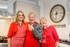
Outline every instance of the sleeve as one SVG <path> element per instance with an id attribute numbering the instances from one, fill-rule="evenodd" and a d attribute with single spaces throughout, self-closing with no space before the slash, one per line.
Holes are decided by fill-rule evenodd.
<path id="1" fill-rule="evenodd" d="M 29 22 L 25 22 L 26 30 L 28 27 Z"/>
<path id="2" fill-rule="evenodd" d="M 26 31 L 26 35 L 27 35 L 28 23 L 30 22 L 25 22 Z"/>
<path id="3" fill-rule="evenodd" d="M 53 27 L 55 26 L 51 26 L 52 28 L 52 33 L 55 40 L 55 42 L 59 42 L 59 37 L 55 28 Z"/>
<path id="4" fill-rule="evenodd" d="M 40 40 L 42 39 L 42 26 L 39 24 L 36 25 L 36 26 L 32 31 L 35 37 Z"/>
<path id="5" fill-rule="evenodd" d="M 13 23 L 11 23 L 9 29 L 7 37 L 10 38 L 12 37 L 13 31 Z"/>

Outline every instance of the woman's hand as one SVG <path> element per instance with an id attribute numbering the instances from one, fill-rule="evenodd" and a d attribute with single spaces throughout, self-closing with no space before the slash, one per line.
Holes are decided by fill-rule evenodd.
<path id="1" fill-rule="evenodd" d="M 8 47 L 11 47 L 10 41 L 11 41 L 9 37 L 8 39 Z"/>
<path id="2" fill-rule="evenodd" d="M 28 27 L 30 31 L 31 29 L 31 31 L 35 28 L 33 26 L 29 24 Z"/>
<path id="3" fill-rule="evenodd" d="M 59 42 L 56 42 L 56 47 L 59 47 Z"/>

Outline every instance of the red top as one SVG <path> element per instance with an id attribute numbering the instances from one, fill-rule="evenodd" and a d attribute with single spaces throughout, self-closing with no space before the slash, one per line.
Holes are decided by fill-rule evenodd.
<path id="1" fill-rule="evenodd" d="M 58 42 L 59 42 L 59 38 L 55 28 L 53 26 L 49 26 L 49 27 L 43 30 L 43 36 L 42 43 L 42 47 L 54 47 L 55 43 Z"/>
<path id="2" fill-rule="evenodd" d="M 8 33 L 8 38 L 10 38 L 15 35 L 18 30 L 18 23 L 14 22 L 13 21 L 10 25 L 10 27 Z M 25 25 L 25 29 L 26 28 L 26 24 L 24 22 L 23 24 Z M 26 34 L 26 32 L 24 32 L 24 37 Z"/>
<path id="3" fill-rule="evenodd" d="M 25 38 L 24 32 L 25 34 L 26 30 L 26 29 L 24 24 L 18 24 L 18 30 L 15 36 L 12 37 L 10 41 L 11 43 L 10 42 L 11 46 L 12 47 L 23 47 Z"/>
<path id="4" fill-rule="evenodd" d="M 27 32 L 26 36 L 25 43 L 24 47 L 38 47 L 38 40 L 35 38 L 33 32 L 32 34 L 32 30 L 31 32 L 27 27 Z M 29 23 L 30 22 L 27 22 L 27 26 Z"/>

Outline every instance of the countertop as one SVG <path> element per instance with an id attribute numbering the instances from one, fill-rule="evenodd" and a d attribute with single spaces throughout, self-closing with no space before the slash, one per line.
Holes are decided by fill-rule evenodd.
<path id="1" fill-rule="evenodd" d="M 70 47 L 70 45 L 65 44 L 61 43 L 58 45 L 61 47 Z M 8 45 L 8 43 L 0 43 L 0 45 Z"/>
<path id="2" fill-rule="evenodd" d="M 70 45 L 61 43 L 58 45 L 61 47 L 70 47 Z"/>
<path id="3" fill-rule="evenodd" d="M 9 43 L 0 43 L 0 45 L 7 45 Z"/>

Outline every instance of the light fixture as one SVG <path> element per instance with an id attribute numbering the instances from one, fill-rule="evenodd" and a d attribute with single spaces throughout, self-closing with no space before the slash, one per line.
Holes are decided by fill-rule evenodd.
<path id="1" fill-rule="evenodd" d="M 5 18 L 12 18 L 12 16 L 8 16 Z"/>

